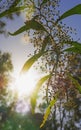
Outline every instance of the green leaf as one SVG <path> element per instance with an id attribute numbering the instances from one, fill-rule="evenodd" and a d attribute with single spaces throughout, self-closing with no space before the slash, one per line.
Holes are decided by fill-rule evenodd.
<path id="1" fill-rule="evenodd" d="M 81 77 L 77 77 L 80 79 L 81 81 Z"/>
<path id="2" fill-rule="evenodd" d="M 26 61 L 21 71 L 21 74 L 23 72 L 27 72 L 30 68 L 42 55 L 46 53 L 46 51 L 44 52 L 42 51 L 38 53 L 33 56 L 28 60 Z"/>
<path id="3" fill-rule="evenodd" d="M 43 0 L 42 4 L 40 5 L 43 5 L 47 3 L 48 2 L 50 1 L 48 0 Z"/>
<path id="4" fill-rule="evenodd" d="M 46 51 L 44 51 L 49 40 L 50 40 L 48 35 L 44 40 L 43 43 L 41 51 L 33 56 L 28 60 L 26 61 L 21 71 L 21 74 L 23 72 L 27 72 L 31 67 L 40 57 L 46 53 L 48 52 Z"/>
<path id="5" fill-rule="evenodd" d="M 38 81 L 34 90 L 30 98 L 32 109 L 32 113 L 34 113 L 36 105 L 38 94 L 39 91 L 44 82 L 49 78 L 50 78 L 51 74 L 47 75 L 43 77 Z"/>
<path id="6" fill-rule="evenodd" d="M 80 47 L 81 49 L 81 43 L 79 43 L 76 41 L 72 41 L 71 44 L 76 47 Z"/>
<path id="7" fill-rule="evenodd" d="M 26 6 L 20 6 L 22 7 L 17 7 L 11 8 L 1 13 L 0 14 L 0 18 L 5 17 L 3 16 L 7 16 L 13 13 L 19 12 L 25 9 L 26 8 L 28 7 Z"/>
<path id="8" fill-rule="evenodd" d="M 73 83 L 76 87 L 76 88 L 79 92 L 81 95 L 81 86 L 78 81 L 77 79 L 73 78 L 73 75 L 72 77 L 69 73 L 68 76 L 72 81 Z"/>
<path id="9" fill-rule="evenodd" d="M 43 44 L 42 47 L 42 51 L 44 51 L 48 43 L 49 41 L 50 43 L 50 37 L 48 36 L 46 36 L 42 44 Z"/>
<path id="10" fill-rule="evenodd" d="M 11 8 L 16 7 L 21 0 L 14 0 L 14 1 L 10 7 Z"/>
<path id="11" fill-rule="evenodd" d="M 67 44 L 71 44 L 69 45 L 77 47 L 81 48 L 81 43 L 80 43 L 76 41 L 68 41 Z"/>
<path id="12" fill-rule="evenodd" d="M 77 41 L 71 41 L 73 42 L 68 42 L 69 45 L 70 43 L 71 47 L 64 50 L 65 51 L 70 52 L 74 52 L 78 54 L 81 54 L 81 43 L 75 42 Z"/>
<path id="13" fill-rule="evenodd" d="M 12 33 L 9 32 L 10 35 L 14 36 L 24 32 L 25 31 L 32 29 L 34 30 L 38 30 L 39 32 L 39 30 L 46 31 L 47 33 L 47 31 L 43 26 L 42 24 L 38 22 L 33 19 L 31 20 L 26 22 L 25 25 L 18 29 L 16 32 Z"/>
<path id="14" fill-rule="evenodd" d="M 78 14 L 81 15 L 81 4 L 80 4 L 76 6 L 65 12 L 65 13 L 61 15 L 59 19 L 58 18 L 57 22 L 63 19 L 72 15 Z"/>
<path id="15" fill-rule="evenodd" d="M 53 107 L 57 100 L 57 94 L 54 99 L 51 100 L 49 106 L 48 106 L 44 115 L 42 125 L 41 123 L 40 128 L 43 127 L 48 118 L 49 114 L 50 116 L 51 108 Z"/>
<path id="16" fill-rule="evenodd" d="M 68 48 L 62 51 L 69 52 L 73 52 L 79 54 L 81 54 L 81 48 L 75 47 L 70 47 L 72 48 Z"/>

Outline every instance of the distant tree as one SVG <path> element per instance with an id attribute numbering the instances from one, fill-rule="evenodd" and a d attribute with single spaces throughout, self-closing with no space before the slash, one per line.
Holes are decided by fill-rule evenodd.
<path id="1" fill-rule="evenodd" d="M 8 53 L 2 53 L 0 50 L 0 100 L 3 100 L 1 99 L 5 96 L 3 96 L 5 93 L 5 91 L 8 85 L 10 78 L 10 72 L 12 71 L 13 67 L 10 54 Z"/>
<path id="2" fill-rule="evenodd" d="M 9 110 L 11 110 L 6 107 L 8 107 L 7 104 L 8 103 L 7 99 L 6 99 L 8 94 L 7 90 L 9 83 L 11 79 L 11 78 L 10 74 L 13 68 L 12 62 L 11 59 L 11 55 L 10 54 L 6 52 L 1 52 L 0 50 L 0 129 L 2 129 L 2 126 L 5 122 L 9 114 Z"/>

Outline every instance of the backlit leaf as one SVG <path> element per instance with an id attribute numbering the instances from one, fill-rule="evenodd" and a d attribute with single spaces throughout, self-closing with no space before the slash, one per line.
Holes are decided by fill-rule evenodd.
<path id="1" fill-rule="evenodd" d="M 77 77 L 80 79 L 81 81 L 81 77 Z"/>
<path id="2" fill-rule="evenodd" d="M 26 61 L 21 71 L 21 74 L 23 72 L 27 72 L 34 63 L 45 53 L 46 53 L 46 51 L 44 52 L 42 51 L 38 53 L 33 56 L 28 60 Z"/>
<path id="3" fill-rule="evenodd" d="M 71 41 L 73 42 L 68 42 L 69 45 L 70 43 L 71 47 L 64 50 L 65 51 L 70 52 L 74 52 L 78 54 L 81 54 L 81 43 L 75 42 L 77 41 Z"/>
<path id="4" fill-rule="evenodd" d="M 51 100 L 49 106 L 48 106 L 44 115 L 42 125 L 41 123 L 40 128 L 43 127 L 48 118 L 49 114 L 50 116 L 51 108 L 53 107 L 57 100 L 57 95 L 55 98 Z"/>
<path id="5" fill-rule="evenodd" d="M 10 35 L 14 36 L 24 32 L 25 31 L 32 29 L 35 30 L 39 31 L 40 30 L 48 32 L 46 30 L 41 23 L 38 22 L 33 19 L 31 20 L 26 22 L 24 26 L 23 26 L 13 33 L 11 33 L 9 32 Z"/>
<path id="6" fill-rule="evenodd" d="M 81 15 L 81 4 L 80 4 L 76 6 L 67 11 L 63 14 L 62 14 L 58 20 L 57 21 L 57 22 L 67 17 L 77 14 Z"/>
<path id="7" fill-rule="evenodd" d="M 81 49 L 81 43 L 80 43 L 76 41 L 69 41 L 66 43 L 72 45 L 70 46 L 80 47 Z"/>
<path id="8" fill-rule="evenodd" d="M 17 6 L 21 0 L 14 0 L 14 1 L 10 7 L 11 8 L 12 8 Z"/>
<path id="9" fill-rule="evenodd" d="M 28 7 L 26 6 L 20 6 L 22 7 L 17 7 L 11 8 L 1 13 L 0 14 L 0 18 L 5 17 L 3 16 L 7 16 L 13 13 L 19 12 L 25 9 L 26 8 Z"/>
<path id="10" fill-rule="evenodd" d="M 36 105 L 38 93 L 41 87 L 45 81 L 49 78 L 50 78 L 51 74 L 50 74 L 48 75 L 47 75 L 41 78 L 36 85 L 36 86 L 31 96 L 31 100 L 30 98 L 31 101 L 32 111 L 32 113 L 34 113 Z"/>
<path id="11" fill-rule="evenodd" d="M 63 51 L 69 52 L 73 52 L 79 54 L 81 54 L 81 48 L 75 47 L 70 47 L 72 48 L 68 48 Z"/>
<path id="12" fill-rule="evenodd" d="M 68 75 L 68 76 L 72 81 L 76 88 L 79 92 L 81 95 L 81 86 L 78 81 L 78 80 L 74 78 L 74 77 L 69 74 Z"/>
<path id="13" fill-rule="evenodd" d="M 79 43 L 76 41 L 72 41 L 71 43 L 73 46 L 81 48 L 81 43 Z"/>

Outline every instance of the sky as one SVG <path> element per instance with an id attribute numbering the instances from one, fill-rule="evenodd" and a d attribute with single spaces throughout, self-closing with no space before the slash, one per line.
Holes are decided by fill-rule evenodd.
<path id="1" fill-rule="evenodd" d="M 28 58 L 28 54 L 33 52 L 33 48 L 32 44 L 28 41 L 27 43 L 24 43 L 23 38 L 23 34 L 19 34 L 21 35 L 13 36 L 5 37 L 4 35 L 0 35 L 0 50 L 4 51 L 4 52 L 8 51 L 7 52 L 11 53 L 12 58 L 12 62 L 14 66 L 14 70 L 16 69 L 20 70 L 25 62 Z M 63 20 L 63 23 L 65 23 L 69 26 L 74 27 L 72 28 L 76 28 L 78 34 L 76 34 L 78 35 L 74 37 L 74 39 L 78 39 L 81 38 L 81 15 L 75 15 L 70 17 L 69 17 Z M 15 17 L 15 20 L 9 20 L 7 21 L 7 25 L 6 27 L 8 31 L 13 32 L 23 25 L 24 24 L 24 20 L 23 16 L 19 16 L 21 17 Z M 76 5 L 81 3 L 81 0 L 61 0 L 60 4 L 60 8 L 59 6 L 61 14 L 68 10 L 69 9 L 75 6 Z"/>

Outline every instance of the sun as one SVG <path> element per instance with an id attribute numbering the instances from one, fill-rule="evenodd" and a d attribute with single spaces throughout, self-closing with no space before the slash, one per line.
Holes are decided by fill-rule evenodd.
<path id="1" fill-rule="evenodd" d="M 21 73 L 17 73 L 13 76 L 15 77 L 13 82 L 12 85 L 12 89 L 15 89 L 13 90 L 16 94 L 17 93 L 19 100 L 20 98 L 29 97 L 31 95 L 36 85 L 36 84 L 38 77 L 38 73 L 33 69 L 29 70 L 27 73 L 19 74 Z"/>
<path id="2" fill-rule="evenodd" d="M 9 84 L 8 91 L 11 96 L 11 98 L 9 98 L 9 104 L 14 101 L 16 101 L 15 108 L 16 112 L 24 114 L 28 112 L 29 111 L 30 111 L 31 106 L 30 101 L 30 97 L 32 94 L 32 93 L 36 86 L 37 82 L 40 78 L 39 72 L 38 72 L 33 68 L 32 68 L 26 73 L 20 74 L 20 70 L 22 70 L 17 68 L 13 74 L 11 75 L 14 77 L 11 83 Z"/>
<path id="3" fill-rule="evenodd" d="M 16 80 L 16 84 L 18 87 L 18 89 L 19 97 L 27 95 L 28 96 L 31 94 L 35 86 L 36 82 L 35 77 L 33 77 L 37 75 L 36 74 L 34 71 L 30 71 L 32 72 L 29 72 L 25 74 L 19 75 Z"/>
<path id="4" fill-rule="evenodd" d="M 35 88 L 37 83 L 40 79 L 43 74 L 44 76 L 43 72 L 42 74 L 38 71 L 33 68 L 35 67 L 31 67 L 31 68 L 28 72 L 21 74 L 20 73 L 21 71 L 19 70 L 22 70 L 17 68 L 13 74 L 13 78 L 14 77 L 12 82 L 9 86 L 9 93 L 11 93 L 10 96 L 11 94 L 11 99 L 12 101 L 9 102 L 16 101 L 15 108 L 16 108 L 15 110 L 19 113 L 25 114 L 26 113 L 31 110 L 31 107 L 30 98 Z"/>

